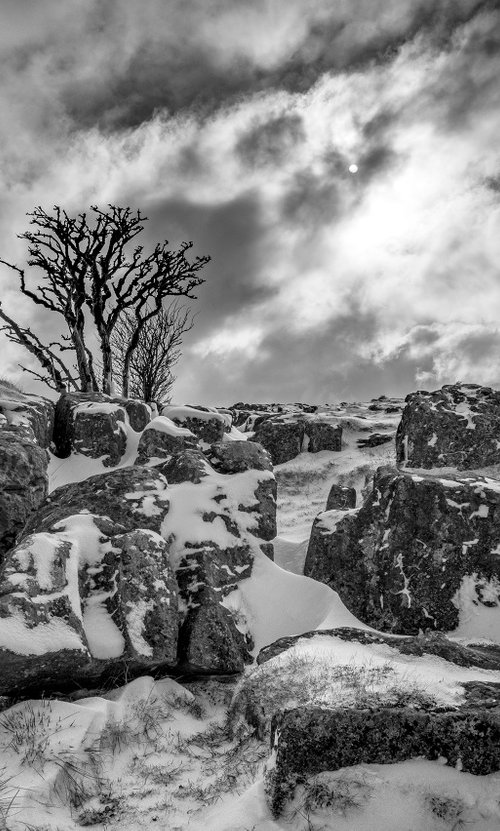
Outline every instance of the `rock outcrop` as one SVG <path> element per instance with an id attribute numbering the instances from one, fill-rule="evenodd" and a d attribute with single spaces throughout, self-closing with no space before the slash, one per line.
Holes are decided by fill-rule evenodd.
<path id="1" fill-rule="evenodd" d="M 319 773 L 361 764 L 388 764 L 418 757 L 434 760 L 441 759 L 448 765 L 476 775 L 486 775 L 500 770 L 500 707 L 483 708 L 465 705 L 458 710 L 437 710 L 431 711 L 403 708 L 382 707 L 373 709 L 302 707 L 282 711 L 273 717 L 271 743 L 274 751 L 273 766 L 267 774 L 267 791 L 271 811 L 276 818 L 282 813 L 287 800 L 291 798 L 297 785 L 306 782 L 309 777 Z"/>
<path id="2" fill-rule="evenodd" d="M 136 400 L 109 397 L 101 393 L 66 393 L 61 396 L 56 405 L 53 438 L 55 453 L 59 458 L 66 458 L 73 452 L 82 454 L 95 459 L 101 458 L 105 467 L 117 466 L 125 452 L 127 440 L 126 423 L 136 432 L 142 431 L 151 420 L 151 408 L 145 403 Z"/>
<path id="3" fill-rule="evenodd" d="M 417 656 L 435 655 L 458 666 L 467 667 L 476 667 L 489 670 L 500 670 L 500 645 L 490 644 L 470 644 L 466 646 L 447 638 L 444 634 L 436 632 L 423 633 L 417 636 L 402 636 L 386 635 L 368 630 L 341 627 L 336 629 L 314 630 L 297 635 L 280 638 L 262 649 L 257 656 L 257 664 L 265 663 L 280 654 L 292 648 L 300 641 L 321 638 L 328 639 L 334 637 L 342 640 L 362 643 L 367 645 L 376 644 L 385 644 L 400 654 Z"/>
<path id="4" fill-rule="evenodd" d="M 287 413 L 282 415 L 266 415 L 260 416 L 254 420 L 254 433 L 251 440 L 261 444 L 269 453 L 274 465 L 285 463 L 298 456 L 300 452 L 305 451 L 315 453 L 325 450 L 339 452 L 342 448 L 342 425 L 315 415 L 302 413 L 294 414 Z"/>
<path id="5" fill-rule="evenodd" d="M 11 426 L 0 430 L 0 564 L 3 554 L 12 546 L 28 520 L 46 496 L 48 488 L 47 468 L 48 462 L 48 452 L 36 443 L 31 429 L 26 430 L 22 425 L 18 427 Z"/>
<path id="6" fill-rule="evenodd" d="M 419 468 L 453 467 L 462 470 L 480 468 L 500 463 L 500 391 L 472 384 L 466 385 L 447 385 L 435 392 L 419 391 L 411 394 L 405 399 L 406 403 L 396 437 L 397 463 L 406 467 Z"/>
<path id="7" fill-rule="evenodd" d="M 356 502 L 357 496 L 355 487 L 342 486 L 334 483 L 331 487 L 327 498 L 326 511 L 337 510 L 348 510 L 356 507 Z"/>
<path id="8" fill-rule="evenodd" d="M 429 629 L 449 631 L 458 628 L 461 610 L 467 606 L 472 612 L 497 606 L 500 601 L 500 485 L 497 480 L 464 475 L 442 478 L 388 468 L 378 468 L 372 492 L 362 507 L 343 516 L 335 512 L 319 514 L 313 527 L 304 569 L 304 574 L 326 583 L 336 590 L 349 609 L 362 621 L 384 631 L 413 634 Z"/>
<path id="9" fill-rule="evenodd" d="M 176 665 L 178 628 L 177 587 L 169 561 L 167 543 L 158 533 L 146 529 L 128 531 L 105 516 L 99 516 L 83 511 L 54 523 L 49 532 L 42 531 L 26 536 L 9 554 L 0 575 L 0 692 L 12 695 L 37 687 L 87 680 L 94 683 L 113 671 L 120 676 L 125 666 L 128 670 L 147 669 L 159 664 Z"/>
<path id="10" fill-rule="evenodd" d="M 162 527 L 162 533 L 169 542 L 170 555 L 176 571 L 182 608 L 185 612 L 179 637 L 179 658 L 181 670 L 188 672 L 240 672 L 248 660 L 252 644 L 251 633 L 244 621 L 235 618 L 227 599 L 238 587 L 238 581 L 251 576 L 254 556 L 262 552 L 276 534 L 276 482 L 267 458 L 260 447 L 247 452 L 240 446 L 247 442 L 227 442 L 227 452 L 217 445 L 214 452 L 225 469 L 234 472 L 226 473 L 214 469 L 199 451 L 187 450 L 155 469 L 164 473 L 172 484 L 169 489 L 170 509 Z M 252 461 L 252 457 L 257 467 L 247 467 Z"/>
<path id="11" fill-rule="evenodd" d="M 225 415 L 213 408 L 198 407 L 188 406 L 178 407 L 167 405 L 162 408 L 161 415 L 165 416 L 179 426 L 191 431 L 198 439 L 206 444 L 210 444 L 222 441 L 224 434 L 231 429 L 231 419 L 230 415 Z"/>
<path id="12" fill-rule="evenodd" d="M 137 464 L 142 465 L 155 460 L 169 458 L 189 448 L 196 448 L 198 444 L 198 439 L 190 430 L 179 426 L 165 416 L 158 416 L 150 422 L 142 432 L 138 445 Z"/>

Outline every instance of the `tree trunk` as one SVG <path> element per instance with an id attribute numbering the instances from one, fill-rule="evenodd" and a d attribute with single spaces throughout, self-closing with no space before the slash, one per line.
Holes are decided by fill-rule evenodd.
<path id="1" fill-rule="evenodd" d="M 106 395 L 111 395 L 112 391 L 113 374 L 112 361 L 112 354 L 110 340 L 107 333 L 102 333 L 100 342 L 101 344 L 102 362 L 102 390 Z"/>

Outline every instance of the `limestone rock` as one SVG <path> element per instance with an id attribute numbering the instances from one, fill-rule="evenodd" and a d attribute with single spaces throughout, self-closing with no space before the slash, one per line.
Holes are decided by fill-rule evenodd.
<path id="1" fill-rule="evenodd" d="M 318 638 L 339 638 L 345 641 L 353 641 L 368 645 L 375 644 L 384 644 L 402 654 L 419 656 L 428 655 L 435 655 L 458 666 L 500 671 L 500 646 L 493 644 L 470 644 L 466 646 L 451 640 L 441 633 L 435 632 L 423 633 L 417 636 L 402 636 L 386 635 L 368 630 L 341 627 L 336 629 L 314 630 L 297 635 L 284 637 L 261 649 L 257 657 L 257 664 L 265 663 L 278 655 L 295 646 L 299 640 Z"/>
<path id="2" fill-rule="evenodd" d="M 169 492 L 170 508 L 161 530 L 169 543 L 170 554 L 176 573 L 184 617 L 181 628 L 179 654 L 181 665 L 198 672 L 240 672 L 247 658 L 251 632 L 246 639 L 240 632 L 248 628 L 244 620 L 235 620 L 225 600 L 238 589 L 239 582 L 251 576 L 254 558 L 262 555 L 262 545 L 276 533 L 275 479 L 271 471 L 249 469 L 229 474 L 216 471 L 193 450 L 178 455 L 156 469 L 165 472 L 170 482 Z"/>
<path id="3" fill-rule="evenodd" d="M 459 710 L 431 711 L 416 710 L 412 708 L 348 709 L 330 709 L 318 707 L 300 707 L 283 711 L 274 716 L 272 726 L 272 746 L 275 752 L 275 763 L 267 778 L 267 788 L 270 807 L 275 818 L 282 813 L 287 800 L 291 798 L 297 785 L 306 781 L 309 776 L 359 764 L 389 764 L 417 757 L 433 760 L 442 759 L 450 766 L 460 765 L 461 770 L 477 775 L 486 775 L 500 770 L 500 710 L 496 708 L 465 707 Z"/>
<path id="4" fill-rule="evenodd" d="M 206 457 L 201 450 L 193 449 L 187 449 L 172 456 L 166 461 L 157 466 L 157 470 L 165 476 L 170 484 L 178 484 L 184 482 L 190 482 L 194 484 L 199 484 L 203 478 L 209 475 L 211 470 Z"/>
<path id="5" fill-rule="evenodd" d="M 189 448 L 196 448 L 199 440 L 190 430 L 178 426 L 166 416 L 156 416 L 146 427 L 142 433 L 138 446 L 137 464 L 144 464 L 153 459 L 161 459 L 168 458 Z"/>
<path id="6" fill-rule="evenodd" d="M 25 534 L 40 531 L 51 531 L 55 523 L 81 511 L 86 510 L 94 514 L 107 516 L 114 522 L 120 525 L 124 531 L 133 531 L 138 528 L 151 530 L 160 533 L 163 520 L 169 509 L 169 498 L 166 478 L 155 468 L 133 466 L 87 478 L 83 481 L 62 486 L 54 491 L 50 495 L 31 518 L 25 529 Z"/>
<path id="7" fill-rule="evenodd" d="M 272 470 L 272 463 L 269 455 L 265 448 L 256 443 L 256 442 L 243 441 L 219 442 L 212 445 L 207 453 L 207 457 L 214 468 L 220 472 L 226 474 L 238 473 L 247 470 Z"/>
<path id="8" fill-rule="evenodd" d="M 165 416 L 170 419 L 176 424 L 190 431 L 202 441 L 207 444 L 212 444 L 223 440 L 224 434 L 231 429 L 231 419 L 229 415 L 225 415 L 214 408 L 196 407 L 191 406 L 175 407 L 168 405 L 162 408 L 161 415 Z"/>
<path id="9" fill-rule="evenodd" d="M 46 496 L 48 487 L 47 471 L 48 459 L 47 452 L 26 435 L 25 430 L 21 427 L 6 427 L 0 431 L 0 563 L 2 558 L 2 554 L 10 548 L 30 517 Z"/>
<path id="10" fill-rule="evenodd" d="M 73 452 L 95 458 L 102 458 L 104 466 L 113 466 L 119 463 L 126 449 L 125 408 L 111 401 L 108 397 L 98 393 L 68 393 L 62 395 L 57 403 L 55 412 L 54 435 L 55 454 L 61 458 L 66 458 Z"/>
<path id="11" fill-rule="evenodd" d="M 296 457 L 301 451 L 305 433 L 304 422 L 295 420 L 267 418 L 257 426 L 252 440 L 262 445 L 269 453 L 274 465 L 282 464 Z"/>
<path id="12" fill-rule="evenodd" d="M 328 421 L 317 418 L 305 421 L 305 433 L 309 440 L 307 444 L 307 448 L 308 452 L 315 453 L 325 450 L 339 452 L 342 448 L 342 426 Z"/>
<path id="13" fill-rule="evenodd" d="M 12 390 L 0 391 L 0 414 L 5 415 L 6 425 L 18 428 L 25 428 L 26 436 L 32 438 L 41 448 L 48 448 L 52 440 L 55 406 L 53 402 L 39 396 L 18 393 Z"/>
<path id="14" fill-rule="evenodd" d="M 348 510 L 356 507 L 356 500 L 357 496 L 355 488 L 342 486 L 334 483 L 332 485 L 327 498 L 326 511 L 334 510 Z"/>
<path id="15" fill-rule="evenodd" d="M 242 547 L 238 557 L 236 551 L 224 552 L 215 547 L 206 546 L 183 557 L 177 569 L 180 601 L 187 610 L 179 635 L 179 661 L 181 670 L 192 672 L 221 672 L 226 673 L 241 672 L 245 664 L 251 661 L 249 650 L 250 644 L 240 632 L 230 612 L 223 604 L 224 597 L 237 588 L 237 580 L 252 573 L 247 551 Z"/>
<path id="16" fill-rule="evenodd" d="M 497 480 L 465 475 L 445 478 L 380 467 L 376 473 L 372 492 L 361 508 L 339 518 L 334 512 L 319 515 L 313 527 L 305 564 L 304 573 L 331 586 L 351 611 L 362 621 L 384 631 L 413 634 L 430 629 L 449 631 L 456 629 L 460 620 L 460 610 L 468 606 L 479 609 L 497 606 L 500 600 L 500 486 Z M 484 631 L 485 638 L 495 636 Z"/>
<path id="17" fill-rule="evenodd" d="M 472 384 L 466 385 L 445 385 L 435 392 L 419 391 L 408 396 L 396 437 L 397 464 L 415 468 L 455 467 L 460 470 L 475 469 L 500 463 L 500 443 L 497 439 L 500 434 L 500 391 Z"/>
<path id="18" fill-rule="evenodd" d="M 105 517 L 84 512 L 69 516 L 55 524 L 51 530 L 29 535 L 8 554 L 0 575 L 0 692 L 13 695 L 32 688 L 53 688 L 60 684 L 88 679 L 97 680 L 117 665 L 131 669 L 176 664 L 178 627 L 177 588 L 169 562 L 167 544 L 157 533 L 147 530 L 136 530 L 122 533 L 122 528 Z"/>

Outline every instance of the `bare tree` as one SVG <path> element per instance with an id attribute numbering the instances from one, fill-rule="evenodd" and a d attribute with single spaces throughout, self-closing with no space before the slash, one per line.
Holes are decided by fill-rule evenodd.
<path id="1" fill-rule="evenodd" d="M 173 303 L 148 319 L 137 336 L 137 322 L 135 316 L 131 313 L 123 315 L 114 329 L 111 345 L 115 367 L 122 373 L 122 394 L 148 401 L 159 401 L 167 399 L 175 379 L 173 370 L 180 358 L 183 335 L 193 327 L 194 319 L 188 308 Z M 137 345 L 131 350 L 131 342 Z"/>
<path id="2" fill-rule="evenodd" d="M 135 333 L 130 348 L 129 362 L 136 346 L 142 329 L 150 319 L 160 312 L 166 297 L 178 295 L 194 298 L 193 290 L 204 281 L 199 274 L 210 258 L 205 256 L 188 261 L 186 254 L 193 242 L 183 242 L 177 250 L 169 250 L 167 241 L 157 244 L 149 254 L 144 254 L 143 245 L 131 246 L 132 242 L 144 229 L 146 218 L 138 211 L 109 205 L 106 212 L 92 205 L 93 222 L 89 223 L 85 212 L 73 218 L 56 205 L 51 214 L 39 207 L 29 214 L 34 231 L 29 230 L 18 236 L 28 241 L 28 265 L 36 269 L 39 281 L 33 289 L 28 286 L 24 270 L 0 258 L 1 263 L 16 271 L 20 278 L 20 291 L 35 303 L 63 316 L 68 332 L 62 341 L 44 345 L 30 329 L 20 326 L 0 307 L 0 316 L 4 322 L 3 330 L 11 341 L 21 344 L 37 358 L 45 372 L 45 376 L 28 370 L 57 390 L 79 387 L 81 391 L 99 390 L 99 386 L 94 366 L 94 356 L 87 342 L 87 314 L 97 335 L 102 366 L 102 391 L 109 394 L 112 388 L 113 370 L 112 336 L 121 314 L 132 314 L 135 320 Z M 76 360 L 76 370 L 68 367 L 62 356 L 63 352 L 71 352 Z"/>

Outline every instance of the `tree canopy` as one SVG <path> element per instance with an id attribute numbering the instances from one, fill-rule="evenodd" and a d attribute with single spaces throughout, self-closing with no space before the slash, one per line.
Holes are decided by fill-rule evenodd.
<path id="1" fill-rule="evenodd" d="M 85 212 L 73 217 L 56 205 L 50 213 L 39 207 L 29 214 L 31 228 L 18 236 L 28 242 L 28 265 L 36 277 L 34 284 L 27 279 L 25 270 L 0 258 L 0 262 L 19 274 L 21 292 L 34 303 L 63 317 L 67 331 L 60 340 L 45 344 L 31 328 L 22 326 L 0 306 L 0 317 L 4 322 L 2 329 L 10 340 L 23 346 L 38 359 L 43 372 L 23 368 L 58 391 L 71 390 L 112 392 L 114 376 L 112 338 L 119 320 L 125 315 L 130 324 L 130 335 L 121 372 L 125 395 L 128 387 L 128 369 L 144 328 L 152 318 L 162 312 L 165 299 L 174 296 L 194 297 L 194 289 L 204 281 L 200 273 L 211 257 L 199 256 L 189 261 L 187 255 L 194 243 L 185 241 L 176 249 L 170 250 L 168 241 L 157 243 L 148 254 L 136 240 L 148 219 L 137 210 L 109 205 L 106 211 L 94 205 L 90 209 L 90 218 Z M 103 371 L 96 373 L 94 339 L 97 343 L 98 358 Z M 72 363 L 68 364 L 67 353 L 71 355 Z"/>

